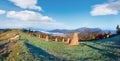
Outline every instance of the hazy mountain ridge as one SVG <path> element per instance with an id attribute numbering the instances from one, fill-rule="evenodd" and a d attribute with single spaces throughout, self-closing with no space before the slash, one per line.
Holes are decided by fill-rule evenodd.
<path id="1" fill-rule="evenodd" d="M 101 33 L 99 34 L 111 32 L 113 34 L 117 33 L 116 32 L 115 30 L 103 30 L 99 28 L 91 28 L 83 27 L 81 28 L 80 28 L 72 30 L 63 29 L 61 30 L 62 29 L 57 29 L 49 31 L 50 32 L 59 33 L 63 33 L 68 37 L 72 37 L 72 36 L 74 32 L 78 32 L 79 34 L 79 38 L 90 39 L 91 37 L 91 35 L 93 35 L 97 33 Z"/>
<path id="2" fill-rule="evenodd" d="M 49 32 L 62 33 L 77 32 L 87 32 L 85 31 L 94 32 L 102 32 L 109 33 L 107 32 L 116 33 L 116 30 L 103 30 L 99 28 L 93 28 L 81 27 L 83 28 L 72 29 L 74 30 L 62 29 L 56 29 L 48 31 Z"/>
<path id="3" fill-rule="evenodd" d="M 81 28 L 76 29 L 72 30 L 62 29 L 57 29 L 49 31 L 50 32 L 55 32 L 64 33 L 75 32 L 79 32 L 88 31 L 97 32 L 101 32 L 103 31 L 99 28 L 89 28 L 83 27 Z"/>

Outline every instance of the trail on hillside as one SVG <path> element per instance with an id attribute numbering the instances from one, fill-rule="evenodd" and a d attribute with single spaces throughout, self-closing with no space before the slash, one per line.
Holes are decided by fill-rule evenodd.
<path id="1" fill-rule="evenodd" d="M 16 42 L 8 42 L 0 46 L 0 54 L 9 49 L 14 45 L 15 45 Z"/>

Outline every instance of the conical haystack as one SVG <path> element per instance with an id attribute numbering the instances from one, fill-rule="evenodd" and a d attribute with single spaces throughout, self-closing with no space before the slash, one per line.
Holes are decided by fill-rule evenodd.
<path id="1" fill-rule="evenodd" d="M 41 34 L 40 35 L 39 33 L 38 38 L 41 38 Z"/>
<path id="2" fill-rule="evenodd" d="M 46 42 L 50 41 L 49 40 L 49 36 L 47 35 L 45 39 Z"/>
<path id="3" fill-rule="evenodd" d="M 76 31 L 73 35 L 73 37 L 69 45 L 69 46 L 78 45 L 79 45 L 78 38 L 78 33 Z"/>
<path id="4" fill-rule="evenodd" d="M 63 37 L 62 41 L 63 43 L 65 39 Z"/>
<path id="5" fill-rule="evenodd" d="M 67 42 L 70 42 L 70 38 L 67 38 Z"/>
<path id="6" fill-rule="evenodd" d="M 55 39 L 55 42 L 59 41 L 58 40 L 57 36 Z"/>

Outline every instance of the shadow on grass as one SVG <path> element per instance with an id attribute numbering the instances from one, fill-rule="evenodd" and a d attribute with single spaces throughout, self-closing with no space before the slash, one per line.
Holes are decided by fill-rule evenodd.
<path id="1" fill-rule="evenodd" d="M 120 49 L 120 45 L 111 45 L 113 46 L 104 45 L 104 46 L 112 49 L 113 48 Z"/>
<path id="2" fill-rule="evenodd" d="M 110 46 L 108 45 L 104 45 L 107 47 L 111 48 L 115 48 L 120 49 L 120 39 L 114 43 L 114 44 Z"/>
<path id="3" fill-rule="evenodd" d="M 40 48 L 34 46 L 28 43 L 25 43 L 25 44 L 30 50 L 30 51 L 34 57 L 35 58 L 40 58 L 37 60 L 44 61 L 68 61 L 70 60 L 66 60 L 62 58 L 57 57 L 51 54 L 50 54 L 44 50 Z M 33 58 L 33 60 L 34 60 L 34 59 Z"/>
<path id="4" fill-rule="evenodd" d="M 5 48 L 3 47 L 9 43 L 10 42 L 7 42 L 3 44 L 0 44 L 0 49 Z"/>
<path id="5" fill-rule="evenodd" d="M 85 45 L 95 50 L 98 50 L 99 52 L 100 53 L 104 56 L 108 57 L 116 61 L 117 60 L 119 59 L 119 56 L 118 56 L 112 53 L 115 53 L 112 51 L 107 50 L 94 47 L 90 45 L 88 45 L 84 43 L 82 44 Z"/>
<path id="6" fill-rule="evenodd" d="M 9 51 L 4 52 L 6 53 L 0 54 L 0 61 L 4 61 L 9 55 L 11 52 L 12 51 L 7 52 Z"/>
<path id="7" fill-rule="evenodd" d="M 120 36 L 118 36 L 117 37 L 119 37 L 119 38 L 114 38 L 115 37 L 117 36 L 115 36 L 113 36 L 114 37 L 104 39 L 103 40 L 99 40 L 105 42 L 112 40 L 113 43 L 114 41 L 114 44 L 108 45 L 104 45 L 100 44 L 103 42 L 99 43 L 101 42 L 98 43 L 98 41 L 94 41 L 94 43 L 100 45 L 104 47 L 111 48 L 112 49 L 113 48 L 120 49 L 120 43 Z M 110 40 L 107 40 L 108 39 Z"/>

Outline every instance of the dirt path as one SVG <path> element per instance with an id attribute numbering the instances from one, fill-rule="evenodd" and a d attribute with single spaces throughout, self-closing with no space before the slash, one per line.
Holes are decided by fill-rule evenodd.
<path id="1" fill-rule="evenodd" d="M 16 42 L 20 40 L 15 40 L 17 41 L 10 42 L 10 41 L 1 45 L 0 46 L 0 54 L 3 53 L 9 49 L 14 45 L 16 44 L 14 43 L 18 43 Z"/>
<path id="2" fill-rule="evenodd" d="M 16 42 L 10 42 L 6 43 L 0 47 L 0 54 L 5 52 L 7 50 L 11 48 Z"/>

